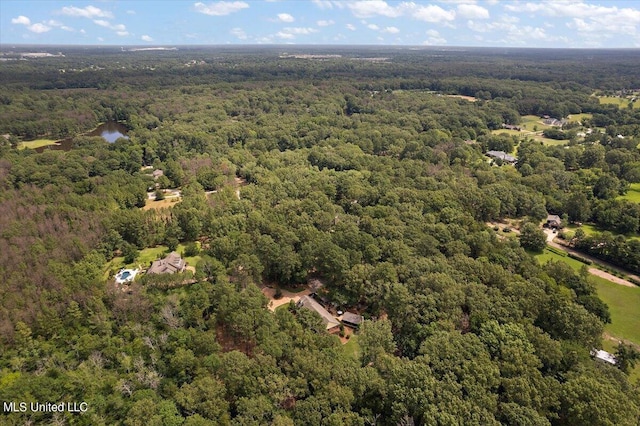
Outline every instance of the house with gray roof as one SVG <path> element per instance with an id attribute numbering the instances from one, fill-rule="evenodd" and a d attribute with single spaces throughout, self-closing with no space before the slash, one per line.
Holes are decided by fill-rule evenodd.
<path id="1" fill-rule="evenodd" d="M 362 322 L 364 318 L 360 315 L 350 312 L 345 312 L 343 315 L 341 320 L 343 324 L 352 328 L 358 328 Z"/>
<path id="2" fill-rule="evenodd" d="M 491 158 L 495 159 L 499 159 L 506 163 L 513 164 L 515 164 L 518 160 L 517 158 L 503 151 L 495 151 L 491 150 L 493 151 L 487 151 L 485 155 L 486 155 Z"/>
<path id="3" fill-rule="evenodd" d="M 560 228 L 562 224 L 561 218 L 557 215 L 548 215 L 547 217 L 546 226 L 550 228 Z"/>
<path id="4" fill-rule="evenodd" d="M 315 312 L 319 314 L 328 332 L 331 333 L 339 331 L 341 325 L 339 321 L 321 305 L 315 300 L 312 297 L 304 295 L 306 296 L 301 297 L 297 304 L 298 307 L 305 308 Z"/>

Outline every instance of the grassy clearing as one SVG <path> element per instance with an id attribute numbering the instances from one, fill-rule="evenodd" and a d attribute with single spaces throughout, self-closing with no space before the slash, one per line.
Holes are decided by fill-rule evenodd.
<path id="1" fill-rule="evenodd" d="M 585 265 L 577 260 L 570 258 L 567 256 L 562 256 L 553 252 L 546 248 L 541 254 L 534 254 L 534 257 L 538 260 L 540 264 L 545 264 L 550 261 L 561 261 L 567 263 L 571 267 L 577 272 Z"/>
<path id="2" fill-rule="evenodd" d="M 595 233 L 601 233 L 607 231 L 591 224 L 584 224 L 580 227 L 573 224 L 571 224 L 564 227 L 563 231 L 567 237 L 569 239 L 573 237 L 577 229 L 582 229 L 587 236 L 593 235 Z M 618 234 L 615 232 L 609 231 L 615 236 L 619 235 L 623 235 L 626 239 L 640 239 L 640 234 L 626 233 L 628 234 Z"/>
<path id="3" fill-rule="evenodd" d="M 633 202 L 640 203 L 640 183 L 631 183 L 630 188 L 625 195 L 617 197 L 620 199 L 625 199 Z"/>
<path id="4" fill-rule="evenodd" d="M 605 331 L 616 338 L 628 340 L 636 344 L 640 344 L 640 287 L 628 287 L 615 284 L 601 278 L 594 280 L 597 290 L 598 296 L 609 306 L 612 322 L 605 327 Z"/>
<path id="5" fill-rule="evenodd" d="M 569 140 L 558 140 L 554 139 L 546 138 L 541 135 L 535 134 L 537 135 L 533 135 L 533 138 L 542 142 L 544 145 L 549 146 L 554 146 L 565 145 L 569 143 Z"/>
<path id="6" fill-rule="evenodd" d="M 170 198 L 166 198 L 163 200 L 157 200 L 159 201 L 147 199 L 145 206 L 141 209 L 145 210 L 167 208 L 171 208 L 177 204 L 182 199 L 179 197 L 174 197 Z"/>
<path id="7" fill-rule="evenodd" d="M 56 140 L 44 139 L 35 139 L 37 140 L 27 141 L 22 141 L 19 145 L 19 149 L 27 149 L 25 148 L 34 149 L 39 148 L 45 146 L 53 145 L 57 142 Z"/>
<path id="8" fill-rule="evenodd" d="M 611 104 L 621 106 L 628 103 L 629 102 L 625 99 L 615 96 L 600 96 L 602 97 L 598 97 L 600 105 L 601 104 Z"/>
<path id="9" fill-rule="evenodd" d="M 532 131 L 541 131 L 545 129 L 548 129 L 552 127 L 544 124 L 541 118 L 535 115 L 526 115 L 521 117 L 521 122 L 520 127 L 525 130 Z"/>
<path id="10" fill-rule="evenodd" d="M 568 116 L 568 120 L 571 122 L 581 122 L 586 119 L 592 119 L 592 114 L 588 113 L 582 113 L 578 114 L 572 114 Z"/>
<path id="11" fill-rule="evenodd" d="M 360 353 L 360 347 L 358 341 L 358 335 L 351 335 L 350 340 L 345 344 L 341 346 L 343 350 L 346 355 L 354 359 L 359 359 Z"/>
<path id="12" fill-rule="evenodd" d="M 582 226 L 578 226 L 574 224 L 570 224 L 563 227 L 563 231 L 567 236 L 569 238 L 573 237 L 575 233 L 578 229 L 582 229 L 584 233 L 588 236 L 600 231 L 593 225 L 587 224 L 583 224 Z"/>

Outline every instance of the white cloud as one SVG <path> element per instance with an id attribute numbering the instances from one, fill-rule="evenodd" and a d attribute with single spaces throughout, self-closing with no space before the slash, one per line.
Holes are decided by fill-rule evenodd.
<path id="1" fill-rule="evenodd" d="M 282 22 L 290 23 L 295 21 L 295 18 L 291 15 L 287 13 L 281 13 L 277 15 L 278 19 Z"/>
<path id="2" fill-rule="evenodd" d="M 69 31 L 75 31 L 74 29 L 68 26 L 67 26 L 60 22 L 55 20 L 50 20 L 44 23 L 48 26 L 49 26 L 62 29 L 62 30 Z"/>
<path id="3" fill-rule="evenodd" d="M 295 35 L 290 33 L 286 33 L 281 31 L 281 32 L 276 33 L 276 37 L 283 39 L 294 39 L 295 37 Z"/>
<path id="4" fill-rule="evenodd" d="M 397 27 L 389 26 L 382 30 L 384 32 L 391 34 L 396 34 L 400 32 L 400 31 Z"/>
<path id="5" fill-rule="evenodd" d="M 111 22 L 104 20 L 92 20 L 95 24 L 112 30 L 115 31 L 118 36 L 126 36 L 130 33 L 126 30 L 126 26 L 123 24 L 112 24 Z"/>
<path id="6" fill-rule="evenodd" d="M 230 34 L 241 40 L 245 40 L 248 38 L 245 32 L 242 28 L 236 27 L 237 28 L 233 28 L 230 32 Z"/>
<path id="7" fill-rule="evenodd" d="M 153 38 L 151 36 L 147 35 L 142 35 L 141 38 L 142 41 L 148 42 L 152 42 L 153 40 Z"/>
<path id="8" fill-rule="evenodd" d="M 28 30 L 33 32 L 36 33 L 44 33 L 49 31 L 53 28 L 41 23 L 37 23 L 26 27 Z"/>
<path id="9" fill-rule="evenodd" d="M 486 8 L 477 5 L 471 4 L 462 4 L 457 7 L 457 12 L 459 16 L 463 18 L 474 19 L 487 19 L 490 17 L 489 12 Z"/>
<path id="10" fill-rule="evenodd" d="M 297 36 L 302 35 L 307 35 L 318 32 L 318 30 L 313 28 L 307 27 L 286 27 L 282 29 L 282 30 L 275 34 L 275 37 L 282 39 L 290 40 L 293 39 Z"/>
<path id="11" fill-rule="evenodd" d="M 366 26 L 368 27 L 368 28 L 372 30 L 379 30 L 379 27 L 375 24 L 370 24 Z"/>
<path id="12" fill-rule="evenodd" d="M 326 27 L 334 24 L 336 23 L 332 20 L 319 20 L 315 23 L 320 27 Z"/>
<path id="13" fill-rule="evenodd" d="M 352 31 L 355 31 L 356 29 L 356 27 L 355 26 L 351 24 L 347 24 L 346 27 L 348 29 Z"/>
<path id="14" fill-rule="evenodd" d="M 214 16 L 224 16 L 228 15 L 232 13 L 238 12 L 243 9 L 249 8 L 249 6 L 246 2 L 240 1 L 219 1 L 205 5 L 204 3 L 198 2 L 194 4 L 194 7 L 197 12 L 207 15 Z"/>
<path id="15" fill-rule="evenodd" d="M 437 23 L 445 21 L 450 21 L 455 20 L 456 12 L 452 10 L 451 11 L 447 11 L 436 5 L 428 5 L 426 6 L 421 6 L 417 7 L 412 11 L 412 15 L 415 19 L 427 22 L 433 23 Z"/>
<path id="16" fill-rule="evenodd" d="M 313 3 L 319 8 L 325 10 L 329 9 L 333 9 L 335 5 L 335 7 L 342 8 L 342 4 L 338 2 L 334 1 L 324 0 L 312 0 Z"/>
<path id="17" fill-rule="evenodd" d="M 430 30 L 426 33 L 428 37 L 423 43 L 423 45 L 435 46 L 444 45 L 447 43 L 447 40 L 441 36 L 439 32 L 435 30 Z"/>
<path id="18" fill-rule="evenodd" d="M 129 15 L 136 15 L 136 11 L 132 10 L 128 10 L 125 12 Z"/>
<path id="19" fill-rule="evenodd" d="M 31 23 L 30 19 L 28 17 L 21 15 L 16 18 L 13 18 L 11 21 L 12 25 L 13 24 L 30 25 Z"/>
<path id="20" fill-rule="evenodd" d="M 94 18 L 113 18 L 113 14 L 108 11 L 104 11 L 94 6 L 89 5 L 83 8 L 73 6 L 63 7 L 60 13 L 64 15 L 77 17 Z"/>
<path id="21" fill-rule="evenodd" d="M 288 27 L 283 29 L 283 31 L 289 33 L 297 35 L 306 35 L 317 32 L 318 30 L 308 27 Z"/>
<path id="22" fill-rule="evenodd" d="M 110 22 L 109 22 L 105 20 L 94 20 L 93 22 L 98 25 L 101 26 L 105 27 L 110 28 L 111 25 Z"/>
<path id="23" fill-rule="evenodd" d="M 38 34 L 47 32 L 51 30 L 52 26 L 45 23 L 37 23 L 31 24 L 31 20 L 25 16 L 21 15 L 16 18 L 13 18 L 11 21 L 12 24 L 22 25 L 26 26 L 27 30 Z M 58 26 L 63 25 L 53 21 L 48 21 L 53 23 L 60 24 Z"/>
<path id="24" fill-rule="evenodd" d="M 79 32 L 82 34 L 86 34 L 86 31 L 83 29 L 82 28 Z"/>
<path id="25" fill-rule="evenodd" d="M 365 1 L 354 1 L 347 4 L 348 7 L 357 18 L 365 18 L 379 15 L 393 18 L 401 16 L 403 14 L 403 10 L 405 3 L 402 3 L 396 7 L 390 6 L 386 1 L 380 0 L 369 0 Z"/>

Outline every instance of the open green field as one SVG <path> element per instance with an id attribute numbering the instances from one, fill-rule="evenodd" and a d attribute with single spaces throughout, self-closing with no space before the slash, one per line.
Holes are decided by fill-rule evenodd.
<path id="1" fill-rule="evenodd" d="M 587 236 L 591 235 L 595 233 L 601 233 L 606 231 L 601 229 L 594 225 L 590 224 L 584 224 L 580 227 L 573 224 L 569 224 L 563 228 L 563 232 L 564 232 L 568 239 L 572 238 L 575 233 L 576 229 L 582 229 Z M 640 234 L 634 234 L 630 233 L 628 234 L 622 234 L 625 238 L 630 239 L 640 239 Z M 613 236 L 620 235 L 612 231 Z"/>
<path id="2" fill-rule="evenodd" d="M 581 113 L 579 114 L 570 114 L 567 119 L 571 122 L 581 122 L 585 119 L 591 119 L 593 114 L 589 113 Z"/>
<path id="3" fill-rule="evenodd" d="M 628 340 L 636 344 L 640 344 L 640 287 L 628 287 L 615 284 L 603 279 L 599 279 L 594 281 L 596 285 L 598 296 L 609 306 L 612 322 L 605 327 L 606 331 L 613 336 L 622 339 Z"/>
<path id="4" fill-rule="evenodd" d="M 44 139 L 35 139 L 37 140 L 27 141 L 22 141 L 19 145 L 19 149 L 27 149 L 25 148 L 35 149 L 41 147 L 55 144 L 57 142 L 56 140 Z"/>
<path id="5" fill-rule="evenodd" d="M 346 355 L 355 359 L 358 359 L 360 352 L 360 347 L 358 341 L 358 336 L 352 334 L 348 342 L 341 347 Z"/>
<path id="6" fill-rule="evenodd" d="M 527 134 L 527 132 L 520 131 L 516 130 L 504 129 L 498 129 L 496 130 L 492 130 L 492 134 L 496 135 L 500 135 L 505 134 L 509 136 L 522 136 Z"/>
<path id="7" fill-rule="evenodd" d="M 544 264 L 550 261 L 561 261 L 566 263 L 570 266 L 577 272 L 584 266 L 587 266 L 579 261 L 566 256 L 562 256 L 551 251 L 546 247 L 542 254 L 535 254 L 534 257 L 538 260 L 540 264 Z"/>
<path id="8" fill-rule="evenodd" d="M 582 226 L 578 226 L 574 224 L 569 224 L 569 225 L 564 226 L 563 231 L 568 237 L 572 237 L 577 229 L 582 229 L 586 235 L 592 235 L 593 233 L 600 232 L 594 225 L 588 224 L 583 224 Z"/>
<path id="9" fill-rule="evenodd" d="M 598 97 L 600 104 L 610 104 L 617 105 L 621 108 L 626 108 L 629 103 L 630 103 L 630 99 L 613 96 L 602 96 Z M 640 105 L 637 101 L 633 103 L 633 108 L 640 108 Z"/>
<path id="10" fill-rule="evenodd" d="M 625 199 L 633 202 L 640 203 L 640 183 L 632 183 L 629 189 L 626 194 L 618 197 L 618 199 Z"/>
<path id="11" fill-rule="evenodd" d="M 554 146 L 565 145 L 569 143 L 569 139 L 563 140 L 558 140 L 554 139 L 546 138 L 539 134 L 532 135 L 533 139 L 541 141 L 544 145 L 549 146 Z"/>
<path id="12" fill-rule="evenodd" d="M 541 131 L 553 127 L 543 124 L 543 120 L 539 117 L 535 115 L 526 115 L 521 117 L 521 122 L 520 126 L 523 130 L 534 131 Z"/>

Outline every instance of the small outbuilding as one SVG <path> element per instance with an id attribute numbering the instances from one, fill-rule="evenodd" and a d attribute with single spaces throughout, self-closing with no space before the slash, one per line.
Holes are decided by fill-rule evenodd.
<path id="1" fill-rule="evenodd" d="M 605 362 L 612 365 L 616 365 L 617 361 L 615 356 L 612 354 L 606 351 L 593 349 L 590 353 L 592 357 L 600 361 Z"/>
<path id="2" fill-rule="evenodd" d="M 345 312 L 342 317 L 342 322 L 343 324 L 352 328 L 358 328 L 362 322 L 364 318 L 360 315 L 353 313 L 349 312 Z"/>

